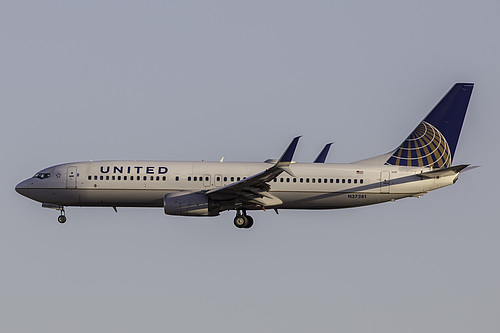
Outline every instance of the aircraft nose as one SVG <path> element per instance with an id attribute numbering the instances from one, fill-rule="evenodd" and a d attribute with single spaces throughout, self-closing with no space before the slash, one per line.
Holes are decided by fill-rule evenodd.
<path id="1" fill-rule="evenodd" d="M 29 184 L 30 186 L 29 180 L 27 180 L 20 182 L 15 188 L 16 192 L 24 196 L 28 196 L 29 194 Z"/>

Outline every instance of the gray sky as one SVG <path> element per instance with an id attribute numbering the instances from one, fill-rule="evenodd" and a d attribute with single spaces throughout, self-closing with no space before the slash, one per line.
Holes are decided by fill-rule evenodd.
<path id="1" fill-rule="evenodd" d="M 4 120 L 0 123 L 1 157 L 0 197 L 2 204 L 0 230 L 0 332 L 193 332 L 333 332 L 498 332 L 500 325 L 500 276 L 497 178 L 493 173 L 498 165 L 498 99 L 500 68 L 498 1 L 403 1 L 327 1 L 309 2 L 285 1 L 117 2 L 8 1 L 0 3 L 0 105 Z M 278 157 L 295 135 L 303 135 L 295 157 L 299 161 L 312 161 L 326 142 L 335 141 L 328 162 L 349 162 L 386 152 L 398 146 L 456 81 L 476 83 L 454 162 L 483 166 L 461 176 L 457 184 L 417 198 L 357 209 L 317 212 L 309 211 L 254 212 L 255 224 L 249 231 L 234 228 L 232 211 L 213 219 L 168 217 L 159 209 L 120 209 L 117 215 L 111 208 L 67 208 L 68 223 L 57 224 L 57 213 L 16 194 L 13 186 L 45 167 L 69 161 L 111 159 L 200 160 L 257 161 Z"/>

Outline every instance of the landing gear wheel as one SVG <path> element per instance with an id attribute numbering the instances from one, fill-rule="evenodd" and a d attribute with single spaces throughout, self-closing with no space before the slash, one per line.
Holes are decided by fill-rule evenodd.
<path id="1" fill-rule="evenodd" d="M 61 215 L 58 218 L 58 222 L 62 224 L 66 222 L 66 218 L 65 213 L 64 206 L 60 206 Z"/>
<path id="2" fill-rule="evenodd" d="M 249 228 L 253 226 L 253 223 L 254 221 L 252 217 L 248 215 L 246 215 L 247 220 L 247 224 L 246 228 Z"/>
<path id="3" fill-rule="evenodd" d="M 235 218 L 234 219 L 234 223 L 236 227 L 241 228 L 248 228 L 252 227 L 253 223 L 253 219 L 252 217 L 245 214 L 237 214 Z"/>
<path id="4" fill-rule="evenodd" d="M 238 213 L 234 219 L 234 225 L 239 228 L 246 228 L 247 222 L 248 224 L 248 219 L 243 215 L 239 215 Z"/>

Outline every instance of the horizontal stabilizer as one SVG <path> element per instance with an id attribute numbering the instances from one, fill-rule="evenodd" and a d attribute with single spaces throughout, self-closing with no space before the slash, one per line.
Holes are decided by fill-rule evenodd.
<path id="1" fill-rule="evenodd" d="M 467 167 L 460 172 L 464 172 L 472 170 L 481 167 L 479 166 L 469 166 Z"/>
<path id="2" fill-rule="evenodd" d="M 440 177 L 451 176 L 457 174 L 469 166 L 469 164 L 465 164 L 461 165 L 455 166 L 435 170 L 418 174 L 419 177 L 426 178 L 436 178 Z"/>

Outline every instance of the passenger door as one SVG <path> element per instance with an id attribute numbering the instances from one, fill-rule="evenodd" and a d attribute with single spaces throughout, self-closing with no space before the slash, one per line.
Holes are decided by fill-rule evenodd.
<path id="1" fill-rule="evenodd" d="M 381 171 L 380 176 L 380 193 L 390 193 L 390 172 L 388 171 Z"/>
<path id="2" fill-rule="evenodd" d="M 67 188 L 73 189 L 77 187 L 77 167 L 75 166 L 71 166 L 67 168 L 66 187 Z"/>

